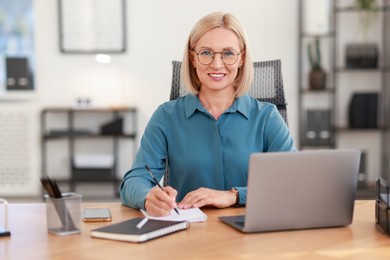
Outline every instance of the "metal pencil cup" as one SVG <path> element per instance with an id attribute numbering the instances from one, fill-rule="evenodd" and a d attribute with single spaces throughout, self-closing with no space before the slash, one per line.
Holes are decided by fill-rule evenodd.
<path id="1" fill-rule="evenodd" d="M 52 234 L 60 236 L 67 235 L 76 234 L 80 233 L 81 215 L 81 200 L 82 196 L 80 194 L 72 193 L 62 193 L 62 198 L 52 198 L 45 194 L 47 214 L 47 224 L 48 232 Z"/>

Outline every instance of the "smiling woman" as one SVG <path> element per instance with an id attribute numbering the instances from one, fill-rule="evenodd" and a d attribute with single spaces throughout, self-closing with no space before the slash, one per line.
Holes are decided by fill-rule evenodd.
<path id="1" fill-rule="evenodd" d="M 250 154 L 254 152 L 295 151 L 294 144 L 288 128 L 275 105 L 257 100 L 247 94 L 253 78 L 253 65 L 245 33 L 240 23 L 232 14 L 216 12 L 203 17 L 194 27 L 185 46 L 181 72 L 184 84 L 190 93 L 163 104 L 155 111 L 147 126 L 134 162 L 131 168 L 125 175 L 121 187 L 121 201 L 130 207 L 146 209 L 151 216 L 161 216 L 169 214 L 173 208 L 185 209 L 207 206 L 222 208 L 233 206 L 244 206 L 246 202 L 248 162 Z M 169 161 L 169 185 L 161 189 L 157 188 L 144 167 L 146 163 L 160 181 L 164 173 L 167 161 Z"/>

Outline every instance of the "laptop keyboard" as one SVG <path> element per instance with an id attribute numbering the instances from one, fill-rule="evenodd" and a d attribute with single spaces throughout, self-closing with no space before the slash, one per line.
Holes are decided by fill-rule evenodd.
<path id="1" fill-rule="evenodd" d="M 244 227 L 244 225 L 245 221 L 235 221 L 234 223 L 242 227 Z"/>

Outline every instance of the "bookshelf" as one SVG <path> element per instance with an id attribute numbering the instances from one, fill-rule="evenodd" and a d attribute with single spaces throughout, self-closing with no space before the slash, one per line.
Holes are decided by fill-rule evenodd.
<path id="1" fill-rule="evenodd" d="M 358 186 L 361 192 L 374 196 L 373 190 L 376 178 L 380 176 L 390 181 L 389 163 L 390 155 L 389 147 L 390 141 L 389 127 L 390 75 L 390 36 L 388 32 L 390 24 L 390 0 L 377 1 L 375 8 L 369 12 L 375 18 L 365 35 L 365 40 L 360 36 L 361 26 L 360 20 L 365 12 L 356 7 L 356 1 L 350 0 L 319 0 L 317 7 L 323 7 L 317 10 L 309 10 L 307 5 L 312 6 L 315 1 L 299 0 L 299 45 L 298 53 L 299 57 L 298 68 L 299 100 L 299 149 L 308 149 L 358 148 L 363 152 Z M 308 44 L 314 43 L 316 39 L 320 42 L 321 64 L 326 74 L 326 85 L 321 89 L 313 89 L 310 85 L 308 77 L 310 70 L 307 48 Z M 377 49 L 377 59 L 374 63 L 366 57 L 362 60 L 369 63 L 360 63 L 353 59 L 352 51 L 355 43 L 358 47 L 373 44 Z M 326 29 L 318 27 L 317 30 L 307 30 L 314 27 L 308 26 L 309 18 L 314 16 L 311 12 L 317 12 L 322 21 L 314 21 L 319 25 L 326 22 Z M 362 55 L 362 50 L 358 55 Z"/>
<path id="2" fill-rule="evenodd" d="M 77 183 L 91 183 L 98 182 L 103 183 L 112 182 L 115 194 L 118 195 L 118 184 L 121 180 L 119 167 L 121 158 L 127 158 L 131 159 L 136 153 L 137 121 L 137 109 L 133 107 L 128 107 L 124 108 L 46 108 L 41 111 L 41 135 L 42 157 L 42 176 L 49 176 L 55 178 L 60 182 L 69 184 L 70 191 L 75 191 Z M 68 175 L 62 176 L 56 176 L 62 169 L 64 160 Z M 52 143 L 57 143 L 57 147 L 48 147 Z M 127 141 L 131 141 L 130 145 L 122 145 Z M 59 160 L 54 157 L 61 157 L 61 151 L 63 157 Z M 49 162 L 52 166 L 49 170 Z M 104 142 L 99 144 L 100 140 Z"/>

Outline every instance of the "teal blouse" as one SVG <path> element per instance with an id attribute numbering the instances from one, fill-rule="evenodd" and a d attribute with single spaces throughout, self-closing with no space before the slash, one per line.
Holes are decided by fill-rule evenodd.
<path id="1" fill-rule="evenodd" d="M 173 101 L 167 102 L 159 106 L 152 116 L 146 128 L 133 164 L 131 168 L 125 175 L 120 188 L 121 201 L 126 205 L 135 208 L 143 208 L 146 195 L 155 185 L 152 179 L 145 169 L 145 164 L 149 166 L 157 179 L 161 179 L 165 171 L 166 160 L 167 158 L 170 172 L 168 184 L 177 190 L 177 202 L 181 201 L 187 193 L 201 187 L 219 190 L 229 190 L 234 186 L 239 192 L 240 204 L 245 205 L 246 198 L 249 157 L 251 153 L 260 152 L 295 151 L 293 140 L 286 124 L 275 106 L 271 103 L 261 102 L 247 95 L 237 98 L 229 109 L 227 109 L 216 121 L 202 105 L 197 96 L 188 94 Z"/>

